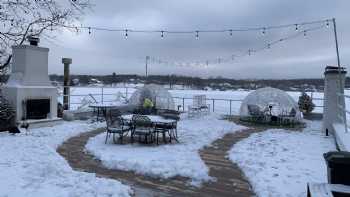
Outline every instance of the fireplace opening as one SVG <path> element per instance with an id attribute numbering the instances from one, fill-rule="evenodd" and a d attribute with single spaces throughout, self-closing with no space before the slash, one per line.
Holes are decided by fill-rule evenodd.
<path id="1" fill-rule="evenodd" d="M 48 114 L 50 113 L 50 99 L 30 99 L 26 101 L 26 119 L 44 119 L 48 118 Z"/>

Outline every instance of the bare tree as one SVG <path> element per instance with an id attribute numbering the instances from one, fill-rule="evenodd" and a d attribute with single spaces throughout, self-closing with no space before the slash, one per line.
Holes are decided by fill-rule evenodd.
<path id="1" fill-rule="evenodd" d="M 52 38 L 52 32 L 64 28 L 64 27 L 77 25 L 87 9 L 91 8 L 90 0 L 0 0 L 0 75 L 6 73 L 12 58 L 11 51 L 11 47 L 14 45 L 23 45 L 27 36 L 31 36 Z"/>

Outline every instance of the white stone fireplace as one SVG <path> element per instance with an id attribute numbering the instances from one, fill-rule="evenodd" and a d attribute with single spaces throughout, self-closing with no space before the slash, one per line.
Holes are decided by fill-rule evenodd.
<path id="1" fill-rule="evenodd" d="M 38 47 L 34 42 L 34 45 L 26 45 L 14 46 L 12 47 L 13 53 L 12 70 L 8 81 L 3 88 L 3 93 L 12 104 L 16 111 L 16 121 L 27 120 L 44 120 L 57 119 L 57 99 L 58 93 L 57 88 L 51 85 L 48 74 L 48 56 L 49 48 Z"/>

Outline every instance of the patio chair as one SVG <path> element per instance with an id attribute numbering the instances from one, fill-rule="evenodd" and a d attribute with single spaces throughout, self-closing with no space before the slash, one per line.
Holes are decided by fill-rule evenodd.
<path id="1" fill-rule="evenodd" d="M 203 114 L 208 115 L 210 112 L 210 104 L 207 104 L 206 101 L 206 95 L 194 95 L 193 98 L 193 105 L 189 106 L 188 107 L 188 115 L 189 117 L 193 117 L 197 115 L 201 115 Z"/>
<path id="2" fill-rule="evenodd" d="M 260 107 L 256 105 L 248 105 L 247 108 L 248 106 L 248 110 L 250 117 L 251 115 L 251 120 L 254 122 L 263 122 L 265 117 L 265 115 L 261 110 L 260 112 Z"/>
<path id="3" fill-rule="evenodd" d="M 294 108 L 292 108 L 288 115 L 284 117 L 284 122 L 283 122 L 284 124 L 293 126 L 295 125 L 295 121 L 296 111 Z"/>
<path id="4" fill-rule="evenodd" d="M 133 115 L 132 120 L 133 130 L 131 134 L 131 141 L 133 144 L 134 138 L 134 137 L 136 134 L 139 138 L 139 143 L 141 140 L 142 135 L 144 138 L 144 142 L 147 143 L 148 143 L 148 139 L 149 137 L 151 142 L 152 140 L 153 142 L 154 126 L 152 122 L 149 117 L 144 115 L 140 115 L 136 114 L 137 115 Z"/>
<path id="5" fill-rule="evenodd" d="M 105 145 L 106 143 L 111 134 L 113 138 L 113 142 L 116 143 L 115 134 L 119 135 L 120 142 L 123 143 L 123 139 L 125 135 L 126 136 L 131 129 L 130 125 L 128 124 L 122 119 L 120 111 L 115 109 L 110 109 L 106 115 L 106 123 L 107 125 L 106 130 L 106 134 Z"/>
<path id="6" fill-rule="evenodd" d="M 177 123 L 180 119 L 180 112 L 179 112 L 175 110 L 165 110 L 164 112 L 159 114 L 161 116 L 165 118 L 166 119 L 171 119 L 177 121 L 173 123 L 172 124 L 167 126 L 170 131 L 170 142 L 173 137 L 178 143 L 177 136 L 178 138 L 177 131 Z"/>

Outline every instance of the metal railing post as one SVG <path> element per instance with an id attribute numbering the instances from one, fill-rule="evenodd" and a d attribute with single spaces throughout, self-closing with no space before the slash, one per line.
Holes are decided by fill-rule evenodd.
<path id="1" fill-rule="evenodd" d="M 212 99 L 213 108 L 212 106 L 213 109 L 213 113 L 215 110 L 215 99 Z"/>
<path id="2" fill-rule="evenodd" d="M 104 91 L 102 86 L 101 91 L 101 102 L 103 105 L 104 99 Z"/>
<path id="3" fill-rule="evenodd" d="M 183 113 L 185 110 L 185 98 L 183 96 L 182 100 L 183 108 Z"/>
<path id="4" fill-rule="evenodd" d="M 128 99 L 128 87 L 126 87 L 126 99 Z"/>

